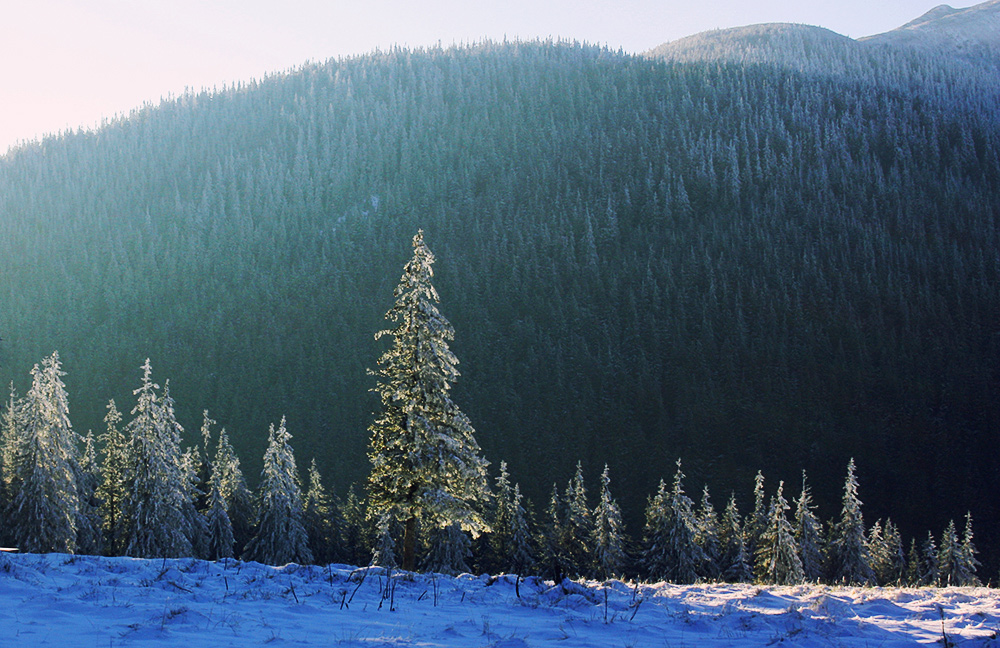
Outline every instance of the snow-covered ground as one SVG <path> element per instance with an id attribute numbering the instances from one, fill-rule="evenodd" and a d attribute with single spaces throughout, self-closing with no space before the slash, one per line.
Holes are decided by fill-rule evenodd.
<path id="1" fill-rule="evenodd" d="M 919 589 L 798 587 L 760 587 L 749 585 L 634 585 L 617 581 L 555 584 L 532 578 L 520 583 L 518 598 L 514 577 L 457 577 L 397 574 L 389 589 L 382 569 L 355 570 L 346 566 L 275 568 L 253 563 L 84 557 L 53 555 L 0 555 L 0 646 L 58 646 L 115 648 L 121 646 L 180 646 L 187 648 L 234 646 L 436 646 L 518 648 L 541 646 L 582 647 L 763 646 L 767 645 L 893 647 L 946 642 L 958 646 L 995 646 L 1000 628 L 1000 592 L 984 588 Z"/>

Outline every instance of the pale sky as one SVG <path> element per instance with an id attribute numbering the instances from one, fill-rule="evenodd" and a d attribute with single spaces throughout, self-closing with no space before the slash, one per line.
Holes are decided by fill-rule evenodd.
<path id="1" fill-rule="evenodd" d="M 165 96 L 261 77 L 312 61 L 361 54 L 396 44 L 411 47 L 460 44 L 483 40 L 559 38 L 589 42 L 636 54 L 668 41 L 712 29 L 767 22 L 794 22 L 821 26 L 854 38 L 892 30 L 936 6 L 936 0 L 352 0 L 29 0 L 0 0 L 0 155 L 15 143 L 68 129 L 87 128 Z M 963 8 L 977 3 L 964 0 L 952 5 Z"/>

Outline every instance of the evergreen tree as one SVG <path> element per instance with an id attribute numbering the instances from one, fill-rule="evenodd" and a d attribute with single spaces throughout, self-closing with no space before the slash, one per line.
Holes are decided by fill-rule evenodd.
<path id="1" fill-rule="evenodd" d="M 333 516 L 332 505 L 328 494 L 321 481 L 321 477 L 314 458 L 311 462 L 308 473 L 308 487 L 304 498 L 303 521 L 309 540 L 309 545 L 314 559 L 317 564 L 325 565 L 331 562 L 334 549 L 332 520 Z"/>
<path id="2" fill-rule="evenodd" d="M 593 570 L 594 548 L 592 544 L 594 535 L 594 524 L 588 504 L 582 471 L 582 464 L 578 462 L 574 476 L 567 485 L 563 501 L 565 508 L 563 517 L 565 545 L 567 553 L 569 574 L 577 577 L 589 576 Z"/>
<path id="3" fill-rule="evenodd" d="M 719 519 L 715 509 L 711 502 L 707 483 L 703 488 L 702 498 L 696 517 L 696 530 L 695 541 L 705 554 L 706 560 L 701 572 L 706 579 L 718 579 L 721 575 L 721 549 L 719 537 L 720 531 Z"/>
<path id="4" fill-rule="evenodd" d="M 800 496 L 796 501 L 795 524 L 795 538 L 802 567 L 804 580 L 817 582 L 823 577 L 824 569 L 824 558 L 822 528 L 821 524 L 815 513 L 809 488 L 807 484 L 805 471 L 803 471 L 802 489 Z"/>
<path id="5" fill-rule="evenodd" d="M 721 579 L 726 582 L 749 582 L 753 580 L 753 575 L 744 539 L 744 534 L 741 528 L 741 517 L 738 510 L 734 494 L 732 494 L 723 513 L 720 523 L 719 541 L 721 553 L 721 557 L 719 562 Z"/>
<path id="6" fill-rule="evenodd" d="M 122 418 L 116 407 L 115 401 L 111 399 L 107 406 L 107 413 L 104 419 L 107 428 L 99 437 L 103 450 L 103 458 L 100 469 L 100 482 L 97 492 L 105 547 L 109 556 L 121 556 L 125 550 L 124 542 L 126 525 L 123 519 L 123 507 L 126 496 L 126 486 L 125 481 L 128 468 L 128 441 L 119 428 Z"/>
<path id="7" fill-rule="evenodd" d="M 684 493 L 682 483 L 684 477 L 679 459 L 672 488 L 668 493 L 662 480 L 656 496 L 647 508 L 646 517 L 644 563 L 653 579 L 683 584 L 695 582 L 701 575 L 700 570 L 705 562 L 705 554 L 695 541 L 695 521 L 692 509 L 693 503 Z"/>
<path id="8" fill-rule="evenodd" d="M 19 444 L 21 440 L 20 429 L 20 417 L 23 401 L 19 399 L 12 383 L 10 387 L 9 399 L 4 407 L 2 416 L 0 416 L 0 480 L 8 488 L 8 492 L 12 492 L 10 486 L 14 479 L 14 470 Z"/>
<path id="9" fill-rule="evenodd" d="M 540 565 L 543 575 L 557 582 L 567 576 L 570 566 L 570 562 L 567 538 L 568 534 L 567 528 L 563 521 L 563 513 L 564 505 L 557 486 L 553 484 L 552 494 L 544 515 L 544 522 L 540 525 L 538 545 L 540 549 Z"/>
<path id="10" fill-rule="evenodd" d="M 431 530 L 429 540 L 429 550 L 423 566 L 425 571 L 444 574 L 453 576 L 470 571 L 466 561 L 472 556 L 471 547 L 471 541 L 468 534 L 456 523 L 445 527 L 437 527 Z"/>
<path id="11" fill-rule="evenodd" d="M 365 564 L 371 558 L 372 550 L 371 532 L 369 532 L 364 503 L 358 498 L 353 483 L 349 488 L 347 496 L 342 507 L 343 529 L 343 540 L 340 546 L 339 558 L 348 564 L 359 565 Z"/>
<path id="12" fill-rule="evenodd" d="M 36 364 L 32 370 L 32 385 L 17 413 L 18 429 L 11 484 L 13 494 L 9 520 L 14 540 L 21 551 L 35 553 L 59 552 L 72 553 L 76 550 L 77 527 L 80 511 L 77 478 L 79 472 L 77 440 L 69 419 L 68 400 L 62 378 L 63 374 L 57 353 L 43 360 L 41 370 Z"/>
<path id="13" fill-rule="evenodd" d="M 870 552 L 873 556 L 873 571 L 877 582 L 884 585 L 900 584 L 904 579 L 906 567 L 906 557 L 903 550 L 902 540 L 897 528 L 890 518 L 881 529 L 877 549 L 872 547 L 874 534 L 869 535 Z"/>
<path id="14" fill-rule="evenodd" d="M 754 508 L 744 524 L 744 531 L 746 547 L 750 556 L 756 556 L 759 538 L 768 524 L 767 505 L 764 489 L 764 477 L 759 470 L 755 476 L 754 487 Z"/>
<path id="15" fill-rule="evenodd" d="M 942 534 L 941 542 L 938 551 L 938 575 L 937 584 L 942 587 L 962 584 L 957 576 L 958 561 L 960 546 L 957 531 L 953 520 L 950 520 Z"/>
<path id="16" fill-rule="evenodd" d="M 126 555 L 147 558 L 192 556 L 190 519 L 185 515 L 189 502 L 180 459 L 180 427 L 172 415 L 172 407 L 166 407 L 155 391 L 160 387 L 152 382 L 150 362 L 148 358 L 142 368 L 143 374 L 141 386 L 133 392 L 137 398 L 137 404 L 132 410 L 133 418 L 126 427 L 129 443 L 125 480 L 124 521 L 126 528 L 124 543 Z"/>
<path id="17" fill-rule="evenodd" d="M 387 511 L 404 524 L 402 568 L 408 570 L 414 569 L 418 521 L 428 527 L 458 525 L 476 535 L 488 528 L 477 509 L 484 502 L 487 490 L 485 461 L 481 456 L 470 421 L 451 399 L 449 390 L 459 374 L 456 367 L 458 361 L 447 344 L 454 338 L 454 330 L 435 305 L 440 300 L 432 282 L 434 257 L 424 243 L 422 229 L 413 239 L 414 256 L 405 266 L 401 280 L 395 291 L 395 304 L 385 317 L 397 327 L 376 333 L 376 339 L 388 334 L 393 340 L 392 346 L 379 360 L 377 391 L 382 399 L 382 413 L 371 427 L 369 455 L 373 468 L 368 481 L 369 505 L 377 518 Z"/>
<path id="18" fill-rule="evenodd" d="M 196 557 L 204 559 L 208 557 L 208 532 L 207 519 L 203 513 L 199 511 L 199 502 L 207 501 L 207 495 L 203 493 L 200 487 L 203 464 L 198 447 L 195 446 L 184 451 L 181 456 L 181 467 L 185 496 L 185 501 L 183 511 L 189 531 L 189 537 L 192 547 L 192 554 Z"/>
<path id="19" fill-rule="evenodd" d="M 264 466 L 261 476 L 257 533 L 244 550 L 244 559 L 272 565 L 283 565 L 288 563 L 309 564 L 314 560 L 309 547 L 307 534 L 302 522 L 303 504 L 293 451 L 289 443 L 291 436 L 286 430 L 284 416 L 276 432 L 272 423 L 269 429 L 268 446 L 264 456 Z"/>
<path id="20" fill-rule="evenodd" d="M 393 528 L 395 521 L 387 510 L 381 515 L 376 526 L 376 539 L 374 544 L 373 553 L 370 564 L 374 566 L 379 566 L 384 567 L 388 571 L 396 567 L 397 565 L 395 542 L 393 536 Z"/>
<path id="21" fill-rule="evenodd" d="M 955 571 L 954 569 L 955 584 L 962 586 L 977 586 L 981 584 L 976 575 L 980 563 L 976 557 L 978 552 L 973 542 L 971 511 L 966 515 L 966 523 L 961 544 L 957 553 Z"/>
<path id="22" fill-rule="evenodd" d="M 593 514 L 593 544 L 598 576 L 603 580 L 621 575 L 624 571 L 626 561 L 625 540 L 620 508 L 611 495 L 609 486 L 610 482 L 609 469 L 606 464 L 601 477 L 601 487 L 600 500 Z"/>
<path id="23" fill-rule="evenodd" d="M 92 431 L 88 431 L 87 435 L 83 439 L 83 450 L 78 467 L 76 478 L 79 501 L 77 521 L 77 552 L 92 555 L 99 555 L 103 548 L 102 522 L 99 510 L 100 503 L 96 496 L 100 480 Z"/>
<path id="24" fill-rule="evenodd" d="M 519 486 L 511 484 L 505 461 L 501 462 L 499 475 L 496 482 L 494 514 L 491 524 L 491 531 L 488 538 L 488 544 L 491 557 L 489 564 L 491 569 L 512 573 L 523 574 L 534 562 L 530 546 L 531 540 Z"/>
<path id="25" fill-rule="evenodd" d="M 255 506 L 252 495 L 247 485 L 240 466 L 240 462 L 231 445 L 225 427 L 220 432 L 216 456 L 213 466 L 213 474 L 217 475 L 220 496 L 226 507 L 226 512 L 231 524 L 234 542 L 234 554 L 238 557 L 254 535 Z"/>
<path id="26" fill-rule="evenodd" d="M 802 566 L 793 536 L 793 529 L 784 512 L 790 508 L 783 496 L 783 482 L 779 482 L 776 495 L 772 498 L 769 510 L 769 523 L 760 536 L 756 559 L 756 575 L 759 581 L 775 584 L 788 585 L 800 583 L 804 578 Z"/>
<path id="27" fill-rule="evenodd" d="M 905 583 L 910 586 L 917 586 L 921 584 L 923 567 L 920 553 L 917 547 L 917 542 L 915 538 L 912 538 L 906 564 Z"/>
<path id="28" fill-rule="evenodd" d="M 215 461 L 212 465 L 209 481 L 208 507 L 205 513 L 206 521 L 206 535 L 207 539 L 206 558 L 215 561 L 234 557 L 234 548 L 235 542 L 232 524 L 227 511 L 227 504 L 222 493 L 223 485 L 222 481 L 225 467 L 221 467 L 219 463 Z"/>
<path id="29" fill-rule="evenodd" d="M 919 577 L 919 584 L 933 586 L 939 582 L 938 553 L 937 547 L 932 533 L 928 531 L 927 538 L 922 546 L 921 555 L 921 567 Z"/>
<path id="30" fill-rule="evenodd" d="M 848 466 L 848 473 L 845 483 L 841 518 L 832 529 L 830 545 L 830 557 L 833 569 L 832 576 L 834 581 L 852 584 L 866 584 L 872 582 L 873 578 L 860 500 L 857 493 L 858 485 L 855 475 L 855 464 L 852 458 Z"/>

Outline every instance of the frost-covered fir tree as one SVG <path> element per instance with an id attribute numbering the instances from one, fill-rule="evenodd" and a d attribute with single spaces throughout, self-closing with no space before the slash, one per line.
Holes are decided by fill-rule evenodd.
<path id="1" fill-rule="evenodd" d="M 917 586 L 921 584 L 922 563 L 921 556 L 917 547 L 917 543 L 916 538 L 912 538 L 909 551 L 907 557 L 905 579 L 905 584 L 909 586 Z"/>
<path id="2" fill-rule="evenodd" d="M 499 475 L 496 481 L 494 516 L 491 522 L 491 532 L 489 536 L 489 546 L 491 555 L 490 568 L 510 573 L 522 574 L 533 565 L 534 561 L 531 549 L 531 540 L 519 485 L 511 484 L 505 461 L 501 462 Z"/>
<path id="3" fill-rule="evenodd" d="M 936 585 L 939 581 L 938 556 L 938 550 L 932 533 L 928 531 L 927 537 L 921 549 L 921 567 L 918 582 L 921 585 Z"/>
<path id="4" fill-rule="evenodd" d="M 887 519 L 885 525 L 878 521 L 873 525 L 868 535 L 868 545 L 870 560 L 875 582 L 881 585 L 891 585 L 901 581 L 905 567 L 905 557 L 903 552 L 901 539 L 897 530 L 891 519 Z"/>
<path id="5" fill-rule="evenodd" d="M 453 576 L 470 572 L 467 561 L 472 556 L 471 547 L 471 540 L 467 532 L 463 531 L 459 525 L 453 524 L 446 527 L 435 527 L 429 534 L 429 545 L 426 559 L 423 564 L 423 569 L 428 572 L 439 573 Z"/>
<path id="6" fill-rule="evenodd" d="M 938 551 L 938 586 L 962 585 L 956 573 L 958 565 L 958 555 L 960 547 L 957 531 L 953 520 L 950 520 L 943 532 Z"/>
<path id="7" fill-rule="evenodd" d="M 142 385 L 133 392 L 138 401 L 131 412 L 133 418 L 125 428 L 129 443 L 122 518 L 126 527 L 124 545 L 126 555 L 147 558 L 192 556 L 189 521 L 185 514 L 188 504 L 180 456 L 180 427 L 157 393 L 159 386 L 152 382 L 150 362 L 148 358 L 142 368 Z"/>
<path id="8" fill-rule="evenodd" d="M 734 494 L 732 494 L 721 518 L 719 528 L 719 542 L 721 555 L 719 562 L 721 580 L 732 583 L 739 582 L 749 582 L 753 580 L 751 560 L 746 550 L 740 516 Z"/>
<path id="9" fill-rule="evenodd" d="M 3 413 L 0 417 L 0 481 L 4 486 L 9 487 L 14 478 L 13 471 L 18 449 L 18 445 L 21 438 L 19 433 L 20 427 L 19 421 L 20 409 L 23 404 L 11 382 L 9 398 L 3 409 Z M 7 493 L 13 493 L 11 489 L 7 488 Z"/>
<path id="10" fill-rule="evenodd" d="M 662 480 L 657 494 L 649 504 L 646 514 L 644 565 L 654 580 L 663 580 L 675 583 L 693 583 L 702 575 L 699 571 L 705 563 L 705 554 L 695 541 L 696 531 L 692 500 L 685 495 L 682 484 L 684 476 L 679 459 L 672 487 L 668 493 Z"/>
<path id="11" fill-rule="evenodd" d="M 256 511 L 252 495 L 247 485 L 240 466 L 240 461 L 230 443 L 226 429 L 221 428 L 216 456 L 213 465 L 213 474 L 218 474 L 218 486 L 221 497 L 226 507 L 226 512 L 232 526 L 235 556 L 239 557 L 243 549 L 253 536 Z"/>
<path id="12" fill-rule="evenodd" d="M 349 564 L 360 565 L 367 564 L 372 554 L 372 538 L 373 534 L 368 520 L 365 514 L 365 505 L 357 495 L 353 483 L 349 488 L 341 510 L 343 522 L 342 540 L 338 559 Z"/>
<path id="13" fill-rule="evenodd" d="M 193 556 L 204 559 L 208 557 L 208 532 L 207 519 L 198 509 L 199 502 L 206 501 L 208 496 L 201 490 L 201 480 L 200 475 L 203 464 L 198 447 L 195 446 L 184 451 L 181 456 L 181 468 L 186 499 L 183 512 L 189 529 L 189 539 L 191 543 Z"/>
<path id="14" fill-rule="evenodd" d="M 625 545 L 625 539 L 621 511 L 617 503 L 613 498 L 610 491 L 609 468 L 606 464 L 601 477 L 600 499 L 593 515 L 593 545 L 598 576 L 602 579 L 608 579 L 623 574 L 627 559 Z"/>
<path id="15" fill-rule="evenodd" d="M 16 406 L 16 437 L 10 486 L 13 493 L 8 520 L 14 540 L 22 551 L 34 553 L 60 552 L 73 553 L 76 549 L 79 502 L 77 479 L 79 472 L 77 438 L 69 419 L 68 399 L 62 379 L 63 374 L 57 352 L 32 369 L 32 385 L 22 402 Z"/>
<path id="16" fill-rule="evenodd" d="M 393 536 L 393 526 L 397 523 L 387 510 L 380 516 L 375 529 L 376 534 L 371 561 L 370 565 L 384 567 L 387 571 L 397 567 L 396 546 Z"/>
<path id="17" fill-rule="evenodd" d="M 208 508 L 205 512 L 206 524 L 206 559 L 214 561 L 234 557 L 234 547 L 235 543 L 232 524 L 227 511 L 227 505 L 222 492 L 222 484 L 223 472 L 217 463 L 213 463 L 209 480 Z"/>
<path id="18" fill-rule="evenodd" d="M 307 534 L 302 521 L 303 507 L 302 498 L 293 451 L 289 443 L 291 436 L 286 429 L 284 416 L 277 430 L 271 425 L 269 429 L 268 446 L 265 452 L 259 490 L 259 520 L 256 534 L 248 544 L 243 554 L 244 559 L 272 565 L 282 565 L 290 563 L 309 564 L 313 561 Z"/>
<path id="19" fill-rule="evenodd" d="M 720 562 L 721 558 L 721 548 L 719 539 L 720 525 L 718 515 L 711 501 L 707 483 L 703 488 L 701 501 L 695 517 L 696 525 L 696 542 L 705 554 L 706 561 L 700 572 L 705 579 L 718 580 L 721 576 Z"/>
<path id="20" fill-rule="evenodd" d="M 563 521 L 563 514 L 564 504 L 556 484 L 553 484 L 552 494 L 544 514 L 544 520 L 539 529 L 538 545 L 540 550 L 540 567 L 544 576 L 558 582 L 568 575 L 570 561 L 568 549 L 567 528 Z"/>
<path id="21" fill-rule="evenodd" d="M 316 563 L 323 565 L 331 562 L 334 549 L 333 509 L 330 497 L 322 483 L 321 476 L 317 467 L 315 458 L 312 458 L 308 472 L 308 486 L 304 497 L 303 522 L 309 541 L 310 550 Z"/>
<path id="22" fill-rule="evenodd" d="M 824 575 L 825 565 L 822 526 L 816 515 L 806 477 L 805 471 L 802 473 L 802 489 L 799 497 L 796 501 L 794 535 L 802 567 L 804 580 L 817 583 Z"/>
<path id="23" fill-rule="evenodd" d="M 956 584 L 962 586 L 977 586 L 981 584 L 976 574 L 980 563 L 976 557 L 978 551 L 973 542 L 971 511 L 966 516 L 966 521 L 961 544 L 957 553 L 955 570 L 954 575 Z"/>
<path id="24" fill-rule="evenodd" d="M 790 508 L 783 496 L 783 480 L 779 484 L 776 494 L 772 497 L 769 509 L 768 524 L 760 535 L 757 550 L 755 572 L 758 580 L 767 583 L 785 585 L 797 584 L 805 580 L 801 562 L 793 535 L 794 531 L 785 514 Z"/>
<path id="25" fill-rule="evenodd" d="M 832 527 L 829 551 L 832 570 L 832 579 L 836 582 L 851 584 L 864 584 L 871 583 L 874 577 L 871 566 L 867 543 L 865 526 L 861 509 L 862 503 L 858 496 L 858 485 L 855 474 L 855 464 L 852 457 L 848 465 L 848 472 L 844 487 L 843 504 L 840 520 Z"/>
<path id="26" fill-rule="evenodd" d="M 125 535 L 126 525 L 123 519 L 123 508 L 126 497 L 126 487 L 125 482 L 128 463 L 128 454 L 129 446 L 126 438 L 119 428 L 122 418 L 113 399 L 107 404 L 107 413 L 104 419 L 106 430 L 97 438 L 103 447 L 103 460 L 100 467 L 100 481 L 97 492 L 105 549 L 110 556 L 121 556 L 125 550 Z"/>
<path id="27" fill-rule="evenodd" d="M 432 283 L 434 257 L 424 242 L 422 229 L 413 239 L 414 255 L 407 263 L 394 295 L 396 302 L 386 317 L 396 327 L 376 333 L 376 340 L 386 335 L 392 337 L 392 347 L 379 358 L 377 391 L 382 400 L 382 411 L 371 427 L 369 453 L 372 469 L 368 482 L 369 504 L 374 519 L 387 512 L 404 524 L 402 568 L 414 569 L 418 524 L 424 528 L 441 527 L 457 524 L 476 535 L 489 529 L 479 510 L 487 494 L 486 462 L 481 456 L 471 422 L 451 399 L 450 388 L 459 375 L 456 358 L 447 344 L 454 338 L 454 329 L 437 308 L 438 294 Z"/>
<path id="28" fill-rule="evenodd" d="M 578 462 L 574 476 L 567 485 L 563 501 L 565 506 L 563 521 L 564 525 L 569 574 L 577 577 L 590 576 L 593 570 L 595 553 L 593 545 L 594 523 L 588 504 L 581 463 Z"/>
<path id="29" fill-rule="evenodd" d="M 755 556 L 758 544 L 759 537 L 768 524 L 767 505 L 764 489 L 764 477 L 759 470 L 755 476 L 754 491 L 754 507 L 744 524 L 744 537 L 747 550 L 750 556 Z"/>
<path id="30" fill-rule="evenodd" d="M 92 555 L 99 555 L 103 548 L 103 542 L 102 523 L 99 510 L 100 503 L 98 499 L 97 492 L 100 481 L 93 436 L 92 432 L 88 431 L 87 435 L 83 439 L 83 448 L 76 477 L 79 502 L 77 521 L 77 552 Z"/>

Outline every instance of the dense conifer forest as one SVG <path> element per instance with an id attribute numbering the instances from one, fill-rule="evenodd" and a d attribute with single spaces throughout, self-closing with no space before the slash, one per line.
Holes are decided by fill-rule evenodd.
<path id="1" fill-rule="evenodd" d="M 422 227 L 437 256 L 436 280 L 463 374 L 452 394 L 472 422 L 493 474 L 502 459 L 541 519 L 554 482 L 565 485 L 576 466 L 592 485 L 608 463 L 626 528 L 638 539 L 650 495 L 668 489 L 679 456 L 691 491 L 708 484 L 720 504 L 734 492 L 741 511 L 754 509 L 749 494 L 759 469 L 770 485 L 796 484 L 805 468 L 824 519 L 837 518 L 848 459 L 858 460 L 868 522 L 891 515 L 907 539 L 972 514 L 988 577 L 996 573 L 1000 532 L 996 454 L 1000 419 L 1000 127 L 996 82 L 975 75 L 949 89 L 925 80 L 918 54 L 857 74 L 830 75 L 775 65 L 659 60 L 572 43 L 489 43 L 446 50 L 394 50 L 313 65 L 246 84 L 177 97 L 109 122 L 96 131 L 69 133 L 20 147 L 0 160 L 0 379 L 25 395 L 30 366 L 58 349 L 77 431 L 103 431 L 108 398 L 131 404 L 139 367 L 148 356 L 168 383 L 186 442 L 195 443 L 205 408 L 226 430 L 252 481 L 260 472 L 269 425 L 286 415 L 300 457 L 316 458 L 326 484 L 343 497 L 370 472 L 364 453 L 378 399 L 370 373 L 384 347 L 375 341 L 414 232 Z"/>

